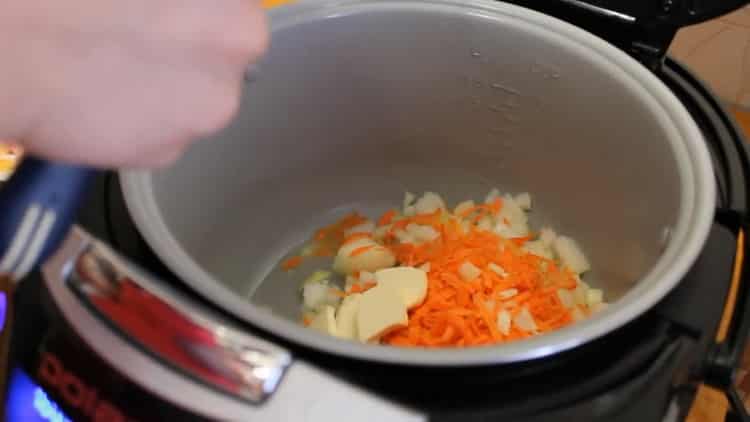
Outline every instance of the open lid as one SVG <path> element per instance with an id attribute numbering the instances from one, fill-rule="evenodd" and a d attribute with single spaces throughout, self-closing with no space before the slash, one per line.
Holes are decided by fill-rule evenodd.
<path id="1" fill-rule="evenodd" d="M 539 11 L 567 21 L 591 32 L 626 50 L 652 69 L 658 68 L 676 32 L 682 27 L 709 20 L 735 10 L 749 3 L 750 0 L 541 0 L 508 0 L 508 2 Z"/>

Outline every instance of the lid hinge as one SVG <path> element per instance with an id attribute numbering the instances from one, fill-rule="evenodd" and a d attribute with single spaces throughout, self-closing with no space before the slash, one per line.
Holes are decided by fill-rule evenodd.
<path id="1" fill-rule="evenodd" d="M 666 53 L 663 49 L 638 41 L 634 41 L 631 45 L 631 55 L 652 71 L 658 71 L 660 68 Z"/>
<path id="2" fill-rule="evenodd" d="M 676 28 L 669 27 L 662 25 L 643 28 L 630 44 L 630 54 L 652 71 L 656 72 L 660 70 L 669 47 L 677 32 Z"/>

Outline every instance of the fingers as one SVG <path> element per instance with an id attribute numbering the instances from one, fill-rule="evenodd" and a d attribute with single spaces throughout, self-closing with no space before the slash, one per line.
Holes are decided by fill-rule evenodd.
<path id="1" fill-rule="evenodd" d="M 258 0 L 231 0 L 237 3 L 237 10 L 231 18 L 231 25 L 222 28 L 223 41 L 231 52 L 235 66 L 236 77 L 243 78 L 248 67 L 255 63 L 268 51 L 270 39 L 267 16 Z"/>
<path id="2" fill-rule="evenodd" d="M 34 88 L 38 112 L 28 119 L 34 124 L 23 133 L 30 152 L 46 158 L 104 167 L 146 168 L 163 167 L 176 161 L 191 143 L 211 136 L 224 129 L 235 119 L 243 98 L 246 71 L 267 51 L 270 42 L 267 18 L 259 0 L 130 0 L 126 2 L 104 2 L 82 14 L 74 7 L 60 9 L 59 20 L 41 16 L 35 24 L 47 29 L 34 32 L 36 50 L 31 54 L 20 54 L 6 66 L 14 65 L 29 80 L 17 91 L 26 94 Z M 52 74 L 48 72 L 28 73 L 26 69 L 57 69 Z M 93 0 L 69 0 L 78 5 L 86 5 Z"/>

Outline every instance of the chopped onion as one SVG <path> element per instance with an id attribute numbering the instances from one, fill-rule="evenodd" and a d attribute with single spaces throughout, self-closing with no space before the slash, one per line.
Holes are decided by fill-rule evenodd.
<path id="1" fill-rule="evenodd" d="M 367 271 L 361 271 L 359 275 L 359 281 L 363 283 L 375 282 L 375 277 L 374 273 Z"/>
<path id="2" fill-rule="evenodd" d="M 505 310 L 498 311 L 496 322 L 498 330 L 504 335 L 508 335 L 510 331 L 511 323 L 511 317 L 509 312 Z"/>
<path id="3" fill-rule="evenodd" d="M 413 204 L 416 198 L 416 196 L 412 193 L 407 191 L 405 194 L 403 202 L 403 208 L 405 209 Z"/>
<path id="4" fill-rule="evenodd" d="M 373 221 L 368 221 L 353 227 L 345 231 L 344 235 L 349 236 L 356 233 L 372 233 L 375 229 L 375 225 Z"/>
<path id="5" fill-rule="evenodd" d="M 590 264 L 585 256 L 574 240 L 566 236 L 558 236 L 554 241 L 553 246 L 555 253 L 559 256 L 562 263 L 572 271 L 579 274 L 586 272 L 590 269 Z"/>
<path id="6" fill-rule="evenodd" d="M 373 232 L 373 236 L 376 240 L 380 240 L 384 238 L 393 226 L 390 224 L 387 225 L 381 226 L 376 228 Z"/>
<path id="7" fill-rule="evenodd" d="M 414 223 L 409 223 L 405 228 L 405 230 L 410 236 L 415 237 L 418 231 L 420 226 L 418 224 Z"/>
<path id="8" fill-rule="evenodd" d="M 499 265 L 491 261 L 488 265 L 488 269 L 492 271 L 498 275 L 504 278 L 508 276 L 508 273 Z"/>
<path id="9" fill-rule="evenodd" d="M 417 236 L 418 240 L 425 241 L 432 241 L 440 237 L 440 233 L 431 226 L 424 225 L 420 227 L 420 230 Z"/>
<path id="10" fill-rule="evenodd" d="M 464 261 L 460 266 L 458 270 L 459 274 L 464 281 L 472 281 L 476 279 L 481 274 L 481 270 L 471 263 L 472 262 Z"/>
<path id="11" fill-rule="evenodd" d="M 499 295 L 500 299 L 506 300 L 511 298 L 517 295 L 519 292 L 518 290 L 514 288 L 510 288 L 510 289 L 503 290 L 499 292 L 498 293 L 498 297 Z"/>
<path id="12" fill-rule="evenodd" d="M 493 226 L 492 218 L 487 216 L 481 218 L 477 224 L 477 227 L 479 230 L 488 231 L 492 230 Z"/>
<path id="13" fill-rule="evenodd" d="M 513 323 L 520 329 L 532 333 L 537 331 L 537 327 L 533 317 L 526 307 L 523 307 L 513 320 Z"/>
<path id="14" fill-rule="evenodd" d="M 325 305 L 337 306 L 342 299 L 343 293 L 340 288 L 334 286 L 330 286 L 326 292 L 326 296 Z"/>
<path id="15" fill-rule="evenodd" d="M 319 282 L 326 281 L 332 276 L 332 272 L 325 270 L 316 270 L 306 279 L 305 279 L 304 283 L 315 283 Z"/>
<path id="16" fill-rule="evenodd" d="M 531 209 L 532 205 L 531 195 L 527 192 L 526 192 L 518 194 L 514 198 L 514 202 L 522 209 L 527 211 Z"/>
<path id="17" fill-rule="evenodd" d="M 522 208 L 515 202 L 513 198 L 506 194 L 503 198 L 503 202 L 499 213 L 499 217 L 506 219 L 509 225 L 517 231 L 523 229 L 528 233 L 527 223 L 528 217 Z M 522 234 L 526 236 L 526 233 Z"/>
<path id="18" fill-rule="evenodd" d="M 528 227 L 526 223 L 520 223 L 516 225 L 509 225 L 502 221 L 498 221 L 493 230 L 497 234 L 502 237 L 507 238 L 512 238 L 523 237 L 528 235 Z"/>
<path id="19" fill-rule="evenodd" d="M 577 285 L 573 292 L 574 302 L 575 300 L 576 305 L 586 305 L 586 297 L 588 289 L 588 285 L 579 279 L 577 281 Z"/>
<path id="20" fill-rule="evenodd" d="M 557 236 L 557 234 L 551 228 L 545 227 L 540 230 L 540 234 L 539 239 L 546 247 L 551 248 Z"/>
<path id="21" fill-rule="evenodd" d="M 536 240 L 527 242 L 523 245 L 522 249 L 531 254 L 538 256 L 543 257 L 550 260 L 554 258 L 552 251 L 547 247 L 544 244 L 541 240 Z"/>
<path id="22" fill-rule="evenodd" d="M 330 288 L 327 280 L 323 280 L 318 282 L 306 283 L 303 288 L 303 301 L 306 308 L 312 310 L 316 310 L 327 303 L 329 290 Z"/>
<path id="23" fill-rule="evenodd" d="M 457 216 L 459 216 L 463 213 L 472 208 L 476 205 L 475 204 L 473 200 L 468 200 L 460 203 L 456 206 L 453 213 Z"/>
<path id="24" fill-rule="evenodd" d="M 435 193 L 431 192 L 426 192 L 421 198 L 417 200 L 414 206 L 417 214 L 431 214 L 440 209 L 445 209 L 445 204 L 441 197 Z"/>
<path id="25" fill-rule="evenodd" d="M 485 203 L 490 203 L 494 201 L 495 199 L 500 197 L 500 193 L 498 189 L 494 188 L 486 195 L 485 199 Z"/>
<path id="26" fill-rule="evenodd" d="M 431 241 L 436 239 L 441 235 L 433 227 L 425 225 L 420 225 L 413 223 L 407 224 L 406 231 L 410 237 L 411 236 L 415 243 L 421 243 L 427 241 Z"/>
<path id="27" fill-rule="evenodd" d="M 569 290 L 565 289 L 558 289 L 557 294 L 562 304 L 567 308 L 573 308 L 575 305 L 575 300 L 573 294 Z"/>
<path id="28" fill-rule="evenodd" d="M 603 291 L 599 289 L 588 289 L 586 296 L 586 304 L 590 307 L 598 304 L 603 302 Z"/>
<path id="29" fill-rule="evenodd" d="M 415 243 L 415 240 L 413 236 L 404 230 L 400 229 L 399 229 L 394 232 L 394 235 L 399 242 L 402 243 Z"/>

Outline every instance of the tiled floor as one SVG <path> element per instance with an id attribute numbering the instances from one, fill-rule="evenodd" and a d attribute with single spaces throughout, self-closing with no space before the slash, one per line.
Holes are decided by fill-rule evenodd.
<path id="1" fill-rule="evenodd" d="M 750 109 L 745 110 L 734 107 L 733 112 L 736 120 L 741 129 L 744 131 L 746 140 L 750 141 Z"/>
<path id="2" fill-rule="evenodd" d="M 708 82 L 723 99 L 728 102 L 750 108 L 750 5 L 717 19 L 704 23 L 684 28 L 680 30 L 671 47 L 670 54 L 690 67 L 701 77 Z"/>

